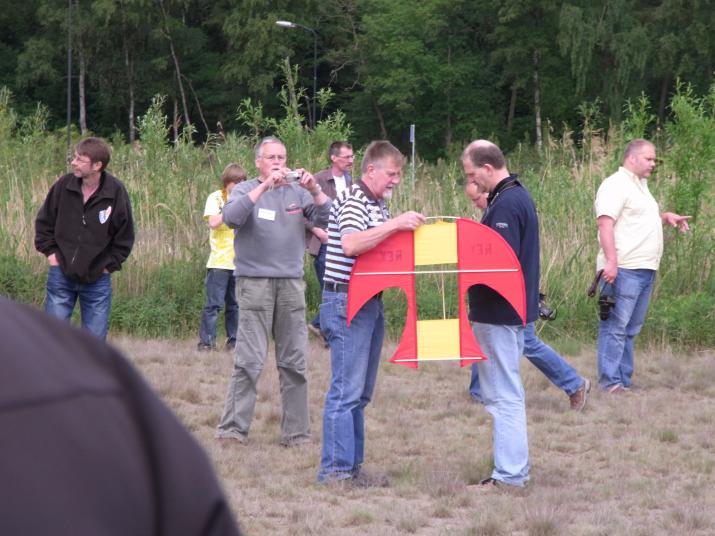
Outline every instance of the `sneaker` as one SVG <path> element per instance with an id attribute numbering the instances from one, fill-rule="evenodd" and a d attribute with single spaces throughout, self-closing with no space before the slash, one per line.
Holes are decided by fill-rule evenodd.
<path id="1" fill-rule="evenodd" d="M 591 382 L 588 378 L 584 378 L 584 381 L 581 387 L 574 392 L 573 394 L 569 395 L 570 403 L 570 409 L 578 412 L 582 411 L 585 407 L 587 402 L 591 387 Z"/>
<path id="2" fill-rule="evenodd" d="M 328 475 L 322 478 L 317 479 L 319 484 L 331 487 L 338 487 L 343 488 L 351 485 L 354 477 L 351 472 L 336 472 Z"/>
<path id="3" fill-rule="evenodd" d="M 234 338 L 228 338 L 225 344 L 224 349 L 227 351 L 231 351 L 235 350 L 236 346 L 236 339 Z"/>
<path id="4" fill-rule="evenodd" d="M 197 346 L 197 350 L 200 351 L 207 351 L 205 352 L 217 350 L 215 349 L 217 348 L 213 345 L 199 342 Z"/>
<path id="5" fill-rule="evenodd" d="M 626 390 L 622 384 L 618 383 L 616 383 L 605 389 L 607 393 L 612 395 L 621 394 L 626 392 Z"/>

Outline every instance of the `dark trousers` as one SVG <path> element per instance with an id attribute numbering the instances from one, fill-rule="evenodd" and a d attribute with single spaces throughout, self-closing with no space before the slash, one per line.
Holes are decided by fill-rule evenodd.
<path id="1" fill-rule="evenodd" d="M 319 284 L 322 295 L 322 291 L 324 282 L 325 265 L 326 259 L 327 244 L 322 244 L 317 255 L 314 258 L 313 262 L 315 271 Z M 319 314 L 318 312 L 311 322 L 312 325 L 319 329 L 320 329 L 320 323 Z"/>
<path id="2" fill-rule="evenodd" d="M 219 312 L 225 305 L 225 326 L 226 334 L 229 340 L 235 340 L 238 326 L 239 307 L 236 299 L 235 280 L 232 270 L 208 268 L 205 284 L 206 288 L 206 302 L 202 314 L 200 329 L 200 343 L 204 345 L 215 346 L 216 342 L 216 325 Z"/>

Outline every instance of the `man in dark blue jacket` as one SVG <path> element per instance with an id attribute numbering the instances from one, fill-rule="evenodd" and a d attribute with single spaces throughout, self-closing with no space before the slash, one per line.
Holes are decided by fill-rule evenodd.
<path id="1" fill-rule="evenodd" d="M 119 270 L 131 251 L 134 241 L 134 231 L 130 200 L 124 185 L 105 170 L 110 158 L 110 149 L 102 139 L 90 137 L 78 142 L 71 165 L 72 172 L 61 177 L 53 184 L 36 218 L 35 248 L 48 257 L 49 267 L 45 311 L 60 319 L 69 319 L 79 298 L 82 326 L 101 339 L 106 339 L 112 295 L 111 273 Z"/>
<path id="2" fill-rule="evenodd" d="M 490 478 L 483 480 L 482 485 L 506 484 L 523 487 L 529 478 L 528 446 L 524 391 L 519 372 L 519 361 L 523 351 L 524 335 L 524 324 L 510 304 L 497 292 L 486 286 L 477 285 L 469 289 L 469 314 L 475 336 L 488 359 L 477 364 L 485 409 L 493 416 L 493 454 L 495 467 Z M 481 222 L 498 232 L 510 245 L 519 259 L 525 279 L 527 314 L 526 323 L 535 321 L 538 316 L 539 284 L 539 227 L 534 203 L 529 193 L 508 170 L 501 150 L 494 144 L 485 140 L 476 140 L 467 146 L 462 155 L 462 162 L 467 181 L 466 194 L 474 198 L 481 192 L 489 192 L 488 203 Z"/>

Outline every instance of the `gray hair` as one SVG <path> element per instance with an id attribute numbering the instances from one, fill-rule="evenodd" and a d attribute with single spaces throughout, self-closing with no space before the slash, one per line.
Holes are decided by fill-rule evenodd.
<path id="1" fill-rule="evenodd" d="M 263 146 L 269 143 L 274 143 L 279 144 L 285 147 L 285 144 L 278 138 L 274 136 L 268 136 L 261 139 L 258 143 L 255 148 L 255 157 L 256 159 L 260 158 L 262 149 Z"/>

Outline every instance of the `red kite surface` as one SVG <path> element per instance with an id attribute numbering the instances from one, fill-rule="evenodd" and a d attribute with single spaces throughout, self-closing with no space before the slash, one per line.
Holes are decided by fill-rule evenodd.
<path id="1" fill-rule="evenodd" d="M 465 296 L 470 286 L 481 284 L 491 287 L 508 301 L 525 323 L 526 315 L 525 287 L 522 270 L 516 255 L 507 242 L 491 228 L 466 218 L 455 218 L 454 222 L 439 221 L 433 224 L 420 226 L 416 231 L 401 231 L 390 236 L 373 249 L 356 258 L 349 284 L 347 319 L 348 324 L 366 302 L 376 294 L 387 288 L 398 287 L 405 292 L 407 299 L 407 315 L 400 343 L 390 362 L 417 369 L 419 362 L 439 360 L 460 360 L 461 367 L 486 358 L 472 332 L 465 304 Z M 415 286 L 415 276 L 423 273 L 458 273 L 459 319 L 417 320 Z M 456 270 L 416 271 L 416 266 L 456 263 Z"/>

